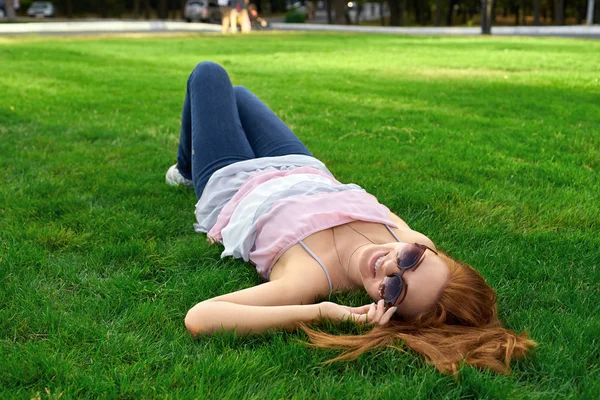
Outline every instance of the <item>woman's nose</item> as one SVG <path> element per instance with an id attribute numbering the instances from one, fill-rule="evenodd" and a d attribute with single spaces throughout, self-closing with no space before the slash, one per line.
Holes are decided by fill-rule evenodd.
<path id="1" fill-rule="evenodd" d="M 396 251 L 391 251 L 388 255 L 387 254 L 382 262 L 383 271 L 384 271 L 386 276 L 392 275 L 401 271 L 398 267 L 397 260 L 397 255 Z"/>

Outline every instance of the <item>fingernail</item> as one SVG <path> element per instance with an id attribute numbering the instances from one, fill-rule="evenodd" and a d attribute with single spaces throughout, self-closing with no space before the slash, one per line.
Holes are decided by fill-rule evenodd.
<path id="1" fill-rule="evenodd" d="M 393 313 L 397 313 L 396 312 L 398 308 L 399 307 L 394 307 L 394 309 Z"/>

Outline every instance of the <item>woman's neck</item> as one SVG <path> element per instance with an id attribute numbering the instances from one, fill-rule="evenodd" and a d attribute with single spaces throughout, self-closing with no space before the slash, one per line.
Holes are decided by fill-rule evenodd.
<path id="1" fill-rule="evenodd" d="M 349 224 L 345 224 L 332 229 L 334 237 L 334 246 L 338 256 L 339 266 L 341 270 L 341 276 L 345 277 L 345 288 L 353 290 L 363 289 L 362 281 L 358 267 L 357 257 L 360 252 L 359 250 L 365 246 L 373 244 L 373 241 L 366 236 L 352 228 Z"/>

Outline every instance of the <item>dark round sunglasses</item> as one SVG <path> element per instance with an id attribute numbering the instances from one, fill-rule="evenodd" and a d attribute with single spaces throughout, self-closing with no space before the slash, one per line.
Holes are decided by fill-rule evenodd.
<path id="1" fill-rule="evenodd" d="M 418 243 L 414 243 L 406 245 L 397 256 L 397 263 L 401 272 L 385 277 L 379 292 L 386 305 L 389 307 L 398 305 L 405 299 L 407 292 L 408 286 L 402 277 L 405 271 L 412 269 L 416 270 L 423 260 L 427 248 L 437 255 L 437 252 L 429 247 Z"/>

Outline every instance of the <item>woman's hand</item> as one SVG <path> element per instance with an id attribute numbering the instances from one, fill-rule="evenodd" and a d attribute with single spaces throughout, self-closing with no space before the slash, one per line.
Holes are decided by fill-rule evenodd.
<path id="1" fill-rule="evenodd" d="M 336 321 L 350 320 L 360 324 L 379 325 L 383 325 L 387 324 L 395 312 L 398 307 L 392 307 L 386 310 L 383 300 L 380 300 L 377 304 L 373 303 L 359 307 L 350 307 L 341 305 L 331 302 L 324 302 L 319 304 L 320 311 L 323 318 L 327 318 Z"/>

